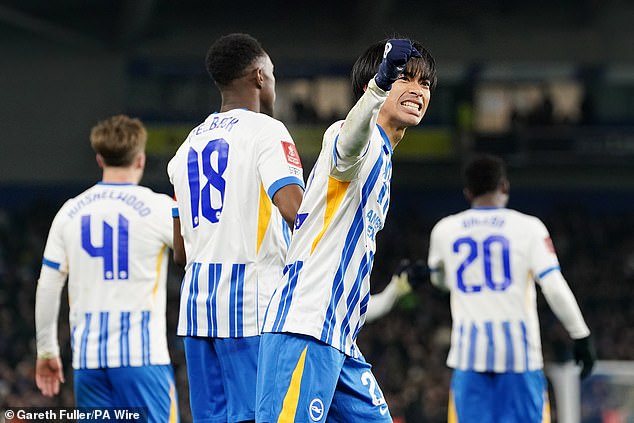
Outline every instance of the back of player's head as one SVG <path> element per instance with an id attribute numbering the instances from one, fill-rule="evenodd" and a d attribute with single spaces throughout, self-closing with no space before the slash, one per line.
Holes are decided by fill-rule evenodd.
<path id="1" fill-rule="evenodd" d="M 358 100 L 364 93 L 368 83 L 376 74 L 383 57 L 385 45 L 388 40 L 385 40 L 372 44 L 357 60 L 353 66 L 351 74 L 353 92 L 355 100 Z M 435 59 L 427 49 L 422 44 L 415 40 L 411 40 L 412 44 L 421 54 L 422 58 L 411 58 L 406 65 L 405 73 L 411 75 L 419 75 L 424 79 L 430 80 L 430 89 L 435 89 L 437 80 Z"/>
<path id="2" fill-rule="evenodd" d="M 99 122 L 92 128 L 90 136 L 91 145 L 94 151 L 103 157 L 104 164 L 108 166 L 121 167 L 126 167 L 132 165 L 137 155 L 145 150 L 147 135 L 146 129 L 140 120 L 136 118 L 131 118 L 125 115 L 116 115 Z"/>
<path id="3" fill-rule="evenodd" d="M 482 154 L 472 158 L 466 166 L 464 171 L 465 187 L 474 198 L 487 193 L 496 191 L 503 182 L 507 180 L 506 166 L 503 160 L 499 157 L 488 154 Z"/>
<path id="4" fill-rule="evenodd" d="M 248 67 L 258 59 L 266 54 L 258 40 L 248 34 L 238 33 L 233 33 L 221 37 L 212 44 L 208 51 L 206 58 L 206 64 L 207 70 L 211 78 L 220 88 L 228 85 L 233 81 L 243 76 L 248 69 Z"/>

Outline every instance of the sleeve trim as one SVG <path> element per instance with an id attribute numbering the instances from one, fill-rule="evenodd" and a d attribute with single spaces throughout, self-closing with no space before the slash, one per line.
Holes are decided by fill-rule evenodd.
<path id="1" fill-rule="evenodd" d="M 61 267 L 61 264 L 45 258 L 43 258 L 42 261 L 42 265 L 47 266 L 54 269 L 59 271 Z"/>
<path id="2" fill-rule="evenodd" d="M 560 266 L 556 265 L 558 266 L 553 266 L 545 270 L 538 274 L 538 276 L 537 276 L 539 280 L 543 280 L 543 278 L 549 274 L 554 271 L 560 271 Z"/>
<path id="3" fill-rule="evenodd" d="M 277 191 L 285 186 L 293 184 L 298 185 L 304 190 L 304 185 L 303 181 L 299 178 L 295 176 L 288 176 L 280 179 L 273 183 L 268 189 L 267 193 L 270 199 L 272 200 L 274 196 Z"/>

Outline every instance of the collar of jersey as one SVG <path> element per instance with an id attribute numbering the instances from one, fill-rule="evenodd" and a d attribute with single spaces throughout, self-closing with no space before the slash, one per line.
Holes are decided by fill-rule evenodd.
<path id="1" fill-rule="evenodd" d="M 236 108 L 234 109 L 233 109 L 223 112 L 214 111 L 214 112 L 210 114 L 213 115 L 221 113 L 226 113 L 231 111 L 236 110 L 251 111 L 247 108 Z"/>
<path id="2" fill-rule="evenodd" d="M 101 182 L 97 182 L 97 185 L 102 185 L 121 186 L 130 186 L 135 185 L 135 184 L 127 182 L 117 183 L 113 182 L 109 183 L 103 182 L 99 181 Z"/>
<path id="3" fill-rule="evenodd" d="M 480 207 L 471 207 L 471 210 L 496 210 L 505 209 L 505 207 L 487 206 L 482 206 Z"/>
<path id="4" fill-rule="evenodd" d="M 377 128 L 378 128 L 381 135 L 384 141 L 384 143 L 388 150 L 390 155 L 394 154 L 393 153 L 393 152 L 390 141 L 383 129 L 379 124 L 376 124 Z"/>

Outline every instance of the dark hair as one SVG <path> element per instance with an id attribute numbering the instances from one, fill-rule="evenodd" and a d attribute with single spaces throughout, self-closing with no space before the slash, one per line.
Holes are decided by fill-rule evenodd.
<path id="1" fill-rule="evenodd" d="M 502 159 L 496 156 L 488 154 L 480 154 L 470 160 L 464 170 L 465 188 L 475 197 L 497 190 L 501 182 L 507 179 L 506 165 Z"/>
<path id="2" fill-rule="evenodd" d="M 212 44 L 207 53 L 206 60 L 207 71 L 214 82 L 220 86 L 225 86 L 229 84 L 234 80 L 243 76 L 249 65 L 259 58 L 266 54 L 259 41 L 247 34 L 239 33 L 233 33 L 221 37 Z"/>
<path id="3" fill-rule="evenodd" d="M 370 46 L 357 60 L 353 66 L 351 74 L 353 92 L 355 100 L 358 100 L 363 94 L 368 83 L 376 74 L 383 57 L 385 45 L 388 40 L 386 39 Z M 429 51 L 423 45 L 416 41 L 412 40 L 412 44 L 421 54 L 423 58 L 412 58 L 407 64 L 405 73 L 413 75 L 420 75 L 425 79 L 430 80 L 430 87 L 432 90 L 436 87 L 437 80 L 435 60 Z"/>

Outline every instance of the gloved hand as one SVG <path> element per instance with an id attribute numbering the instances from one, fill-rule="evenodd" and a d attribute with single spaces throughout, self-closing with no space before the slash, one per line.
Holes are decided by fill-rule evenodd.
<path id="1" fill-rule="evenodd" d="M 386 42 L 383 58 L 375 79 L 377 86 L 385 91 L 389 91 L 393 83 L 405 69 L 405 66 L 411 57 L 422 57 L 420 53 L 412 45 L 410 40 L 406 39 L 391 39 Z"/>
<path id="2" fill-rule="evenodd" d="M 593 342 L 590 334 L 588 337 L 573 340 L 574 343 L 573 348 L 573 354 L 574 360 L 581 368 L 580 378 L 583 380 L 591 374 L 596 358 L 596 354 Z"/>
<path id="3" fill-rule="evenodd" d="M 398 294 L 399 298 L 405 295 L 410 293 L 412 291 L 412 287 L 409 281 L 407 271 L 404 270 L 399 273 L 395 273 L 392 277 L 390 281 L 390 285 L 394 285 Z"/>
<path id="4" fill-rule="evenodd" d="M 412 263 L 407 259 L 402 259 L 399 264 L 396 271 L 395 270 L 395 275 L 400 275 L 405 272 L 407 275 L 407 279 L 409 284 L 413 289 L 423 284 L 427 279 L 429 274 L 429 270 L 425 262 L 419 259 Z"/>

